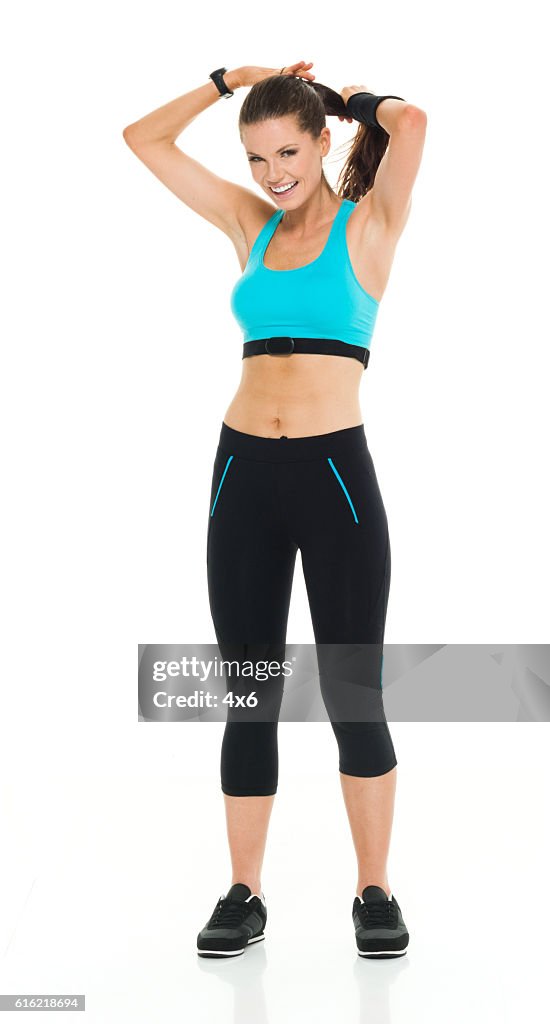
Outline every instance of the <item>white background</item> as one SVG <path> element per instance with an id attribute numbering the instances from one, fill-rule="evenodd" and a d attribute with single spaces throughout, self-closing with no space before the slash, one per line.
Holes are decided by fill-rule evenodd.
<path id="1" fill-rule="evenodd" d="M 314 61 L 316 79 L 339 90 L 348 83 L 403 96 L 428 112 L 427 138 L 410 214 L 382 303 L 361 392 L 365 428 L 387 512 L 392 546 L 392 578 L 386 632 L 387 643 L 544 643 L 547 638 L 549 549 L 547 492 L 548 404 L 546 61 L 539 4 L 464 3 L 457 7 L 397 2 L 353 7 L 234 5 L 32 3 L 5 6 L 2 21 L 2 438 L 3 518 L 2 829 L 0 992 L 86 992 L 90 1020 L 281 1021 L 411 1021 L 516 1020 L 519 1011 L 540 1014 L 548 949 L 547 727 L 545 723 L 391 725 L 399 766 L 389 879 L 412 935 L 407 958 L 375 964 L 357 958 L 350 912 L 357 872 L 337 774 L 337 749 L 330 725 L 280 725 L 280 781 L 262 877 L 270 914 L 268 939 L 231 964 L 198 961 L 194 939 L 230 880 L 219 778 L 221 726 L 137 725 L 137 643 L 214 642 L 206 585 L 206 534 L 212 465 L 223 415 L 239 383 L 242 339 L 229 307 L 229 291 L 241 271 L 230 240 L 176 199 L 131 153 L 121 135 L 126 124 L 207 81 L 212 68 Z M 244 89 L 203 112 L 178 139 L 180 147 L 224 177 L 253 186 L 236 126 Z M 298 557 L 288 632 L 290 642 L 314 641 Z M 354 127 L 328 118 L 334 144 L 324 169 L 333 185 Z"/>

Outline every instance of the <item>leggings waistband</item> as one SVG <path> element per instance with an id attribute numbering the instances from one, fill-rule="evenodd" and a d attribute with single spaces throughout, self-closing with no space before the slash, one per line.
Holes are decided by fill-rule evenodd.
<path id="1" fill-rule="evenodd" d="M 352 451 L 368 451 L 364 423 L 354 426 L 326 433 L 311 436 L 269 438 L 242 432 L 231 427 L 222 421 L 219 443 L 219 447 L 227 454 L 254 461 L 277 462 L 306 461 Z"/>

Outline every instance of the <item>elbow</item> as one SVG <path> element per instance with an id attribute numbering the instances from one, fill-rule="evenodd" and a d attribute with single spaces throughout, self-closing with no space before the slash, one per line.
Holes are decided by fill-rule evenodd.
<path id="1" fill-rule="evenodd" d="M 410 103 L 406 103 L 401 113 L 400 127 L 416 131 L 420 130 L 425 131 L 427 123 L 427 115 L 425 111 L 418 107 Z"/>
<path id="2" fill-rule="evenodd" d="M 147 141 L 143 139 L 143 133 L 140 132 L 140 122 L 139 121 L 130 124 L 124 128 L 122 134 L 125 141 L 130 148 L 134 148 L 141 141 Z M 140 140 L 140 133 L 142 137 Z"/>

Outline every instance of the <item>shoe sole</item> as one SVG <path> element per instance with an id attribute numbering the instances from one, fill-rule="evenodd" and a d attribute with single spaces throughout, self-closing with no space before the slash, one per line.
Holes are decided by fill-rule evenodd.
<path id="1" fill-rule="evenodd" d="M 243 954 L 249 944 L 265 939 L 265 933 L 261 933 L 249 939 L 244 947 L 240 949 L 230 951 L 226 950 L 204 950 L 197 947 L 197 952 L 199 956 L 217 958 L 236 956 Z"/>
<path id="2" fill-rule="evenodd" d="M 406 954 L 408 949 L 408 945 L 405 949 L 397 951 L 389 951 L 385 950 L 381 951 L 362 951 L 358 950 L 359 955 L 365 958 L 372 958 L 376 959 L 400 957 Z"/>

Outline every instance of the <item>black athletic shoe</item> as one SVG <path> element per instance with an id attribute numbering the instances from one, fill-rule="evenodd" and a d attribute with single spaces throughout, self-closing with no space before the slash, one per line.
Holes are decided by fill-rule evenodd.
<path id="1" fill-rule="evenodd" d="M 202 957 L 224 957 L 242 954 L 247 944 L 265 939 L 264 930 L 267 918 L 267 911 L 264 896 L 252 895 L 250 887 L 242 883 L 234 883 L 226 895 L 221 895 L 210 918 L 197 937 L 197 952 Z"/>
<path id="2" fill-rule="evenodd" d="M 359 955 L 375 959 L 402 956 L 407 952 L 409 935 L 398 904 L 394 895 L 389 900 L 383 888 L 375 885 L 369 885 L 362 891 L 362 899 L 355 897 L 352 914 L 355 928 L 357 948 Z"/>

